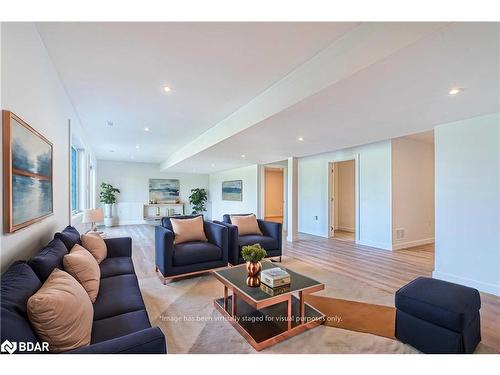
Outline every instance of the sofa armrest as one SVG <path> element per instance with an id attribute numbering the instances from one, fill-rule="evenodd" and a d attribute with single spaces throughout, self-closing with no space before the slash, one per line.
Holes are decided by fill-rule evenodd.
<path id="1" fill-rule="evenodd" d="M 119 238 L 109 238 L 104 239 L 107 249 L 107 257 L 132 257 L 132 239 L 129 237 L 121 237 Z"/>
<path id="2" fill-rule="evenodd" d="M 234 225 L 225 222 L 221 222 L 216 220 L 212 221 L 217 224 L 222 225 L 226 227 L 228 231 L 228 261 L 233 265 L 237 265 L 239 262 L 240 253 L 239 250 L 239 238 L 238 227 Z"/>
<path id="3" fill-rule="evenodd" d="M 208 221 L 204 221 L 204 230 L 206 235 L 209 242 L 217 246 L 222 249 L 223 255 L 222 259 L 226 264 L 228 261 L 228 254 L 229 250 L 228 243 L 228 228 L 224 225 L 213 222 Z"/>
<path id="4" fill-rule="evenodd" d="M 265 236 L 269 236 L 276 239 L 278 242 L 278 246 L 280 250 L 282 246 L 282 224 L 280 223 L 273 222 L 269 221 L 265 221 L 261 219 L 257 219 L 258 223 L 260 229 Z"/>
<path id="5" fill-rule="evenodd" d="M 171 230 L 167 229 L 162 226 L 155 226 L 155 259 L 156 265 L 159 269 L 163 276 L 167 275 L 169 269 L 173 268 L 173 260 L 174 238 L 174 234 Z"/>
<path id="6" fill-rule="evenodd" d="M 157 327 L 146 329 L 120 337 L 82 347 L 66 352 L 68 354 L 166 354 L 167 352 L 165 337 L 161 330 Z"/>

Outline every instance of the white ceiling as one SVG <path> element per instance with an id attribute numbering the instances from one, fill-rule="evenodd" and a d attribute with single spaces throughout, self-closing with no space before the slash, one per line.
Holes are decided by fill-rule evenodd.
<path id="1" fill-rule="evenodd" d="M 285 159 L 290 156 L 305 156 L 431 130 L 437 125 L 484 114 L 498 112 L 500 100 L 499 24 L 478 24 L 468 23 L 450 25 L 393 54 L 389 57 L 333 85 L 289 108 L 173 166 L 171 170 L 206 171 L 233 168 L 255 163 L 266 163 Z M 457 96 L 447 95 L 450 87 L 461 87 L 466 89 Z M 297 137 L 304 137 L 304 141 L 298 142 Z"/>
<path id="2" fill-rule="evenodd" d="M 228 23 L 87 24 L 83 23 L 38 24 L 39 31 L 71 97 L 99 159 L 131 160 L 161 162 L 195 140 L 201 141 L 202 149 L 175 162 L 169 169 L 200 173 L 217 171 L 257 163 L 268 163 L 294 156 L 304 156 L 430 130 L 436 125 L 497 111 L 500 100 L 499 23 L 460 23 L 441 25 L 429 24 L 428 30 L 415 32 L 415 40 L 394 49 L 389 48 L 389 38 L 381 35 L 373 47 L 387 52 L 329 85 L 251 126 L 212 143 L 204 133 L 248 103 L 261 99 L 267 89 L 315 59 L 319 52 L 343 40 L 344 46 L 333 51 L 333 62 L 320 68 L 335 70 L 345 64 L 347 56 L 368 37 L 367 28 L 354 24 Z M 389 34 L 395 40 L 411 26 L 405 24 L 391 25 Z M 463 93 L 452 97 L 446 93 L 452 86 L 465 88 Z M 163 84 L 171 85 L 173 92 L 167 95 L 160 90 Z M 346 40 L 353 41 L 353 48 L 345 48 Z M 325 77 L 328 72 L 320 71 L 315 79 Z M 112 129 L 106 126 L 108 119 L 116 123 Z M 353 57 L 347 63 L 354 65 L 359 62 Z M 149 126 L 152 131 L 146 134 L 142 129 Z M 299 136 L 305 137 L 303 142 L 296 141 Z"/>
<path id="3" fill-rule="evenodd" d="M 38 30 L 69 94 L 98 159 L 158 162 L 165 160 L 169 155 L 226 117 L 354 27 L 355 23 L 37 23 Z M 173 92 L 166 94 L 161 90 L 164 85 L 170 86 Z M 152 129 L 148 134 L 143 131 L 144 126 Z M 109 120 L 115 124 L 112 128 L 106 125 Z"/>

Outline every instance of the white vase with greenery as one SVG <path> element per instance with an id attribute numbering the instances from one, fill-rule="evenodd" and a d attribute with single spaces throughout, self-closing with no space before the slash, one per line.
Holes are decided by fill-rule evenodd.
<path id="1" fill-rule="evenodd" d="M 116 203 L 116 194 L 121 191 L 110 184 L 103 182 L 101 183 L 100 202 L 104 204 L 105 214 L 104 223 L 107 228 L 113 225 L 113 204 Z"/>

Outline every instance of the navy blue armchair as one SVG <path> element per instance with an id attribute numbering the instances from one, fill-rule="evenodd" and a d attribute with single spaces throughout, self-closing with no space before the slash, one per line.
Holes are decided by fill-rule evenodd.
<path id="1" fill-rule="evenodd" d="M 244 261 L 241 255 L 241 250 L 243 246 L 259 243 L 266 251 L 268 257 L 280 257 L 281 262 L 282 250 L 282 224 L 274 222 L 257 219 L 258 225 L 263 235 L 239 235 L 237 226 L 231 224 L 231 219 L 229 214 L 223 214 L 223 222 L 215 221 L 213 222 L 224 225 L 228 228 L 229 248 L 229 263 L 233 265 L 244 263 Z M 248 214 L 237 214 L 240 215 L 250 215 Z"/>
<path id="2" fill-rule="evenodd" d="M 209 242 L 196 241 L 174 244 L 175 235 L 172 228 L 170 217 L 163 217 L 160 226 L 155 226 L 155 249 L 156 271 L 162 274 L 164 285 L 169 280 L 184 276 L 208 271 L 215 268 L 226 267 L 228 264 L 228 229 L 223 225 L 204 220 L 204 232 Z M 200 215 L 189 215 L 185 216 L 176 216 L 171 218 L 178 219 L 189 219 Z"/>

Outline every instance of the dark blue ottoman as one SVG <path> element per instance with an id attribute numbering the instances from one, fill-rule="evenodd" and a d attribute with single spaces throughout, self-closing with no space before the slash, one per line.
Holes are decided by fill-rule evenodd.
<path id="1" fill-rule="evenodd" d="M 472 353 L 481 340 L 480 327 L 480 317 L 479 310 L 481 305 L 479 292 L 475 289 L 445 281 L 429 278 L 419 277 L 397 291 L 395 296 L 396 316 L 396 326 L 395 335 L 399 340 L 412 346 L 424 353 L 445 354 Z"/>

